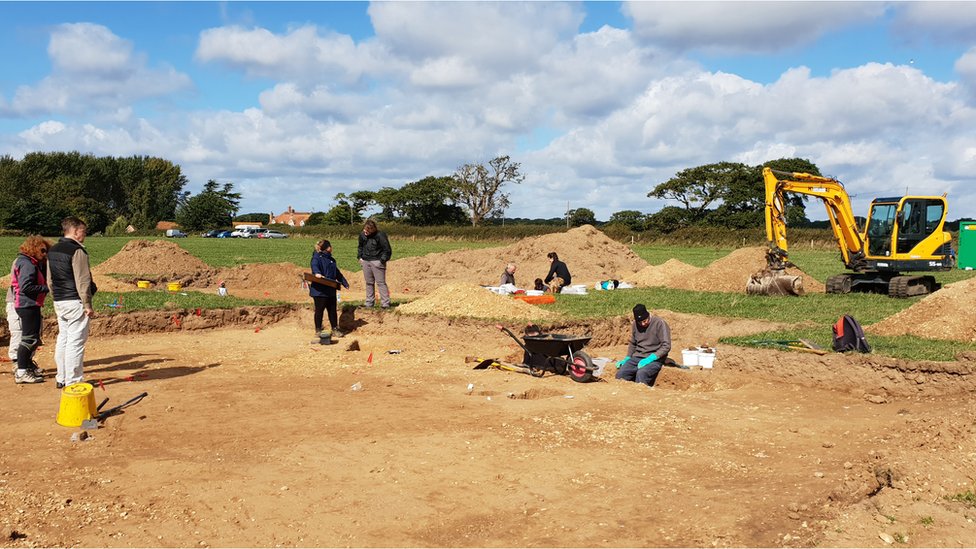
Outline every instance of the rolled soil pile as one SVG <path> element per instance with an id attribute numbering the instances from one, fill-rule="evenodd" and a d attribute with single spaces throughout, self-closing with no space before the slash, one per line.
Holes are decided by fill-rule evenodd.
<path id="1" fill-rule="evenodd" d="M 908 335 L 931 339 L 952 340 L 972 343 L 976 341 L 976 317 L 973 313 L 976 308 L 976 277 L 946 285 L 938 291 L 923 298 L 915 304 L 879 322 L 865 328 L 867 333 L 887 336 Z"/>
<path id="2" fill-rule="evenodd" d="M 162 240 L 134 240 L 129 242 L 115 255 L 92 269 L 93 273 L 101 275 L 118 274 L 141 276 L 157 281 L 164 280 L 192 280 L 207 279 L 214 271 L 205 263 L 174 243 Z"/>
<path id="3" fill-rule="evenodd" d="M 698 291 L 727 292 L 744 293 L 748 281 L 751 275 L 762 270 L 766 265 L 765 255 L 766 247 L 750 247 L 737 249 L 725 257 L 713 262 L 703 269 L 687 277 L 679 277 L 673 280 L 669 287 Z M 803 286 L 807 293 L 823 293 L 825 289 L 824 285 L 798 268 L 787 269 L 785 275 L 802 276 Z"/>
<path id="4" fill-rule="evenodd" d="M 626 281 L 638 286 L 670 286 L 677 280 L 685 279 L 699 272 L 701 268 L 687 264 L 677 259 L 672 258 L 660 265 L 649 265 L 626 279 Z"/>
<path id="5" fill-rule="evenodd" d="M 517 264 L 516 281 L 519 287 L 532 289 L 534 278 L 545 278 L 550 266 L 547 256 L 548 252 L 556 252 L 561 260 L 566 263 L 573 277 L 572 283 L 591 286 L 596 281 L 612 279 L 627 280 L 632 274 L 649 265 L 628 247 L 611 239 L 588 224 L 566 232 L 524 239 L 510 246 L 475 250 L 459 250 L 391 261 L 387 273 L 387 280 L 392 293 L 407 297 L 414 294 L 426 294 L 448 282 L 464 282 L 481 285 L 497 285 L 501 274 L 508 262 Z M 393 245 L 395 255 L 396 241 Z"/>
<path id="6" fill-rule="evenodd" d="M 466 283 L 449 283 L 438 288 L 425 297 L 398 307 L 398 311 L 405 314 L 431 314 L 452 317 L 468 317 L 492 319 L 537 320 L 554 318 L 559 316 L 552 312 L 510 297 L 496 294 L 474 284 Z"/>

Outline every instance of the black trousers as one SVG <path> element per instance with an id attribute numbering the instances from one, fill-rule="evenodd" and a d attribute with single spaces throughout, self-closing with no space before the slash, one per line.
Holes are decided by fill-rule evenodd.
<path id="1" fill-rule="evenodd" d="M 323 312 L 327 311 L 331 329 L 334 330 L 338 327 L 337 300 L 335 291 L 331 292 L 327 292 L 325 296 L 313 296 L 314 308 L 314 323 L 316 332 L 322 332 Z"/>
<path id="2" fill-rule="evenodd" d="M 34 353 L 40 344 L 40 339 L 42 323 L 41 307 L 27 307 L 15 309 L 21 321 L 22 338 L 17 351 L 17 366 L 18 370 L 30 370 L 33 366 L 33 357 Z"/>

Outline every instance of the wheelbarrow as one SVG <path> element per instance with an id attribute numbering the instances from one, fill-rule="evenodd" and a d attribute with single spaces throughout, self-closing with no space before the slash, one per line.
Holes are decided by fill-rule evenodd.
<path id="1" fill-rule="evenodd" d="M 549 371 L 559 375 L 569 375 L 574 381 L 584 383 L 595 379 L 593 373 L 596 369 L 590 356 L 581 350 L 593 337 L 557 334 L 526 335 L 521 339 L 504 326 L 496 325 L 498 329 L 510 336 L 525 351 L 524 360 L 525 366 L 534 371 Z"/>

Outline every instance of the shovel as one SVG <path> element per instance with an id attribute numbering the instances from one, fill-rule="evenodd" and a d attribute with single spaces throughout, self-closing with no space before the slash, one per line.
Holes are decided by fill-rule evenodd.
<path id="1" fill-rule="evenodd" d="M 107 418 L 120 412 L 126 407 L 141 401 L 144 397 L 148 396 L 148 392 L 143 392 L 122 404 L 100 413 L 94 418 L 88 419 L 83 421 L 81 427 L 84 429 L 97 429 L 101 426 L 99 422 Z M 98 406 L 96 412 L 100 410 L 108 401 L 110 399 L 106 398 Z"/>
<path id="2" fill-rule="evenodd" d="M 534 377 L 543 377 L 544 371 L 500 361 L 496 359 L 482 359 L 468 355 L 465 359 L 465 363 L 477 362 L 478 364 L 472 369 L 479 370 L 493 368 L 520 373 L 528 374 Z"/>

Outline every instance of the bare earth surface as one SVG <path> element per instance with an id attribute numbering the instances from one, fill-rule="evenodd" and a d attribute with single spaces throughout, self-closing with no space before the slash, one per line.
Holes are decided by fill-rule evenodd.
<path id="1" fill-rule="evenodd" d="M 8 362 L 0 374 L 0 406 L 5 420 L 0 445 L 0 546 L 202 547 L 207 546 L 710 546 L 912 546 L 971 547 L 976 545 L 976 507 L 946 498 L 973 489 L 976 466 L 976 369 L 973 362 L 911 363 L 871 356 L 815 355 L 719 346 L 713 371 L 665 368 L 655 389 L 613 380 L 612 365 L 598 383 L 579 384 L 564 376 L 531 377 L 497 370 L 472 370 L 464 356 L 499 357 L 519 354 L 515 343 L 485 322 L 365 311 L 346 311 L 340 324 L 351 333 L 332 346 L 313 345 L 308 309 L 286 314 L 235 313 L 224 328 L 137 334 L 106 326 L 89 341 L 85 376 L 102 382 L 95 395 L 115 406 L 145 390 L 150 396 L 91 432 L 89 441 L 71 442 L 72 429 L 55 425 L 59 396 L 51 381 L 31 387 L 12 383 Z M 775 327 L 761 322 L 701 317 L 656 311 L 671 324 L 677 348 Z M 616 318 L 590 324 L 549 325 L 551 331 L 594 335 L 587 350 L 594 356 L 620 358 L 626 350 L 628 318 Z M 50 372 L 52 340 L 37 359 Z"/>

